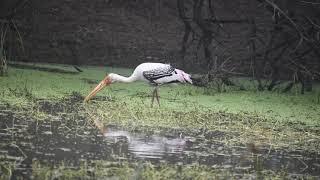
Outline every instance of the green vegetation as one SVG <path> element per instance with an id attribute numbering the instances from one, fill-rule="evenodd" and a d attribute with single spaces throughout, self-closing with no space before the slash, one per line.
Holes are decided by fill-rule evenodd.
<path id="1" fill-rule="evenodd" d="M 289 151 L 298 149 L 307 152 L 320 153 L 320 115 L 319 90 L 317 86 L 312 93 L 301 95 L 296 92 L 285 94 L 276 91 L 272 92 L 258 92 L 253 90 L 241 91 L 236 88 L 224 87 L 226 92 L 218 93 L 211 89 L 184 85 L 173 85 L 160 87 L 160 107 L 151 108 L 151 87 L 141 82 L 126 84 L 114 84 L 106 88 L 94 99 L 85 105 L 81 101 L 101 79 L 105 76 L 106 72 L 113 72 L 128 76 L 132 70 L 117 68 L 91 67 L 80 67 L 85 72 L 79 73 L 59 73 L 28 69 L 8 68 L 8 76 L 0 78 L 0 104 L 8 104 L 12 107 L 26 112 L 36 120 L 44 120 L 49 119 L 50 113 L 40 110 L 38 100 L 42 99 L 56 103 L 66 112 L 71 110 L 86 117 L 90 120 L 120 126 L 126 129 L 153 130 L 157 131 L 165 129 L 172 130 L 179 129 L 185 132 L 204 131 L 217 131 L 235 135 L 223 137 L 218 140 L 229 146 L 245 146 L 256 149 L 285 149 Z M 169 165 L 165 164 L 155 166 L 151 164 L 140 164 L 126 162 L 111 166 L 109 162 L 89 161 L 95 165 L 84 162 L 79 168 L 71 168 L 65 164 L 55 167 L 50 167 L 35 161 L 33 165 L 33 175 L 35 179 L 50 179 L 54 177 L 61 179 L 66 179 L 93 176 L 98 178 L 107 177 L 117 177 L 123 180 L 133 176 L 142 177 L 140 179 L 170 179 L 196 177 L 200 179 L 208 179 L 208 177 L 226 177 L 235 176 L 231 171 L 216 169 L 198 165 L 188 166 Z M 41 67 L 62 69 L 65 71 L 76 72 L 72 67 L 60 65 L 36 64 Z M 261 170 L 256 176 L 260 175 L 280 178 L 286 176 L 285 172 L 273 173 Z M 240 78 L 233 80 L 244 85 L 249 88 L 252 83 L 246 79 Z M 63 105 L 63 100 L 71 95 L 79 100 Z M 11 167 L 6 164 L 1 164 L 1 168 L 5 170 L 7 176 L 11 176 Z M 252 172 L 248 172 L 248 177 L 252 176 Z"/>
<path id="2" fill-rule="evenodd" d="M 217 93 L 206 88 L 183 85 L 164 86 L 160 88 L 161 106 L 150 107 L 152 87 L 142 82 L 129 83 L 131 84 L 117 83 L 104 89 L 98 96 L 104 96 L 110 99 L 109 101 L 98 101 L 94 100 L 88 104 L 83 104 L 89 116 L 98 119 L 102 122 L 135 128 L 143 126 L 150 128 L 156 128 L 163 127 L 192 129 L 193 128 L 203 128 L 211 130 L 235 131 L 247 134 L 252 138 L 242 137 L 251 141 L 255 134 L 261 139 L 274 142 L 280 140 L 289 143 L 295 143 L 299 140 L 298 147 L 308 140 L 318 142 L 319 138 L 315 133 L 319 131 L 320 121 L 320 105 L 316 98 L 318 90 L 305 95 L 301 95 L 294 92 L 290 94 L 285 94 L 277 92 L 268 92 L 244 91 L 229 89 L 222 93 Z M 119 68 L 89 67 L 82 67 L 84 72 L 77 74 L 68 74 L 10 68 L 8 77 L 1 77 L 0 86 L 1 101 L 22 107 L 36 99 L 46 99 L 57 100 L 78 91 L 82 96 L 86 96 L 97 83 L 105 76 L 106 72 L 115 72 L 124 75 L 129 75 L 131 70 Z M 60 68 L 67 71 L 75 71 L 72 67 L 60 65 L 53 65 L 39 64 L 40 67 Z M 238 83 L 248 84 L 249 80 L 237 79 Z M 300 140 L 295 138 L 300 136 Z"/>
<path id="3" fill-rule="evenodd" d="M 159 165 L 154 165 L 150 163 L 144 163 L 138 162 L 130 164 L 126 162 L 93 161 L 90 166 L 87 161 L 83 161 L 79 168 L 70 167 L 63 164 L 57 167 L 52 167 L 45 165 L 41 165 L 38 161 L 33 161 L 33 175 L 34 179 L 44 180 L 57 178 L 58 179 L 88 179 L 92 178 L 97 179 L 117 179 L 124 180 L 129 179 L 154 180 L 195 179 L 199 180 L 220 179 L 236 179 L 240 178 L 247 179 L 257 179 L 265 177 L 273 179 L 287 179 L 291 177 L 285 172 L 280 170 L 279 172 L 275 173 L 271 171 L 266 171 L 262 170 L 254 174 L 246 173 L 248 174 L 239 174 L 226 169 L 215 169 L 196 164 L 188 165 L 179 164 L 173 165 L 162 163 Z M 315 177 L 311 176 L 300 177 L 300 178 L 309 179 L 316 179 Z"/>
<path id="4" fill-rule="evenodd" d="M 160 111 L 169 109 L 177 111 L 187 111 L 202 108 L 217 112 L 238 113 L 247 113 L 281 122 L 303 123 L 307 125 L 319 125 L 320 109 L 320 103 L 317 98 L 320 91 L 316 89 L 313 93 L 302 95 L 295 92 L 287 94 L 276 92 L 268 92 L 242 91 L 230 89 L 222 93 L 217 93 L 212 90 L 197 87 L 180 85 L 178 86 L 170 85 L 175 87 L 164 86 L 160 88 L 161 102 L 161 107 L 154 108 Z M 17 103 L 18 102 L 29 101 L 25 97 L 30 95 L 36 98 L 47 99 L 59 99 L 75 91 L 80 93 L 84 96 L 105 76 L 106 72 L 115 72 L 125 75 L 129 75 L 131 71 L 127 69 L 115 68 L 91 67 L 82 67 L 84 73 L 74 74 L 67 74 L 10 68 L 8 77 L 0 77 L 0 92 L 2 101 Z M 151 87 L 145 83 L 137 82 L 128 84 L 114 84 L 101 92 L 97 96 L 106 96 L 115 99 L 117 103 L 123 102 L 128 106 L 149 109 L 151 100 L 148 96 L 151 95 Z M 56 65 L 49 67 L 59 67 L 67 70 L 74 71 L 72 67 Z M 16 94 L 17 92 L 26 93 L 25 96 L 21 94 Z M 244 84 L 249 82 L 242 80 Z M 90 85 L 88 82 L 94 82 Z"/>

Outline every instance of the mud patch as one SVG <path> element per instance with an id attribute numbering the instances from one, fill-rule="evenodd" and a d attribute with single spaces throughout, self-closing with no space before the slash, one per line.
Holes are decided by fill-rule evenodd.
<path id="1" fill-rule="evenodd" d="M 80 93 L 76 92 L 72 92 L 71 95 L 59 101 L 55 101 L 43 99 L 40 99 L 36 101 L 37 105 L 35 108 L 37 108 L 41 111 L 52 115 L 56 115 L 60 113 L 72 113 L 78 110 L 79 110 L 80 106 L 83 101 L 84 98 Z"/>

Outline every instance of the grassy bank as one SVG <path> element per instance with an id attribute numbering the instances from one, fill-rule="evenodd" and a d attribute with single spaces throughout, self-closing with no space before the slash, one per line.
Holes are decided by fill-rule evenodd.
<path id="1" fill-rule="evenodd" d="M 317 100 L 319 89 L 305 95 L 301 95 L 294 92 L 286 94 L 275 92 L 269 92 L 243 91 L 230 89 L 222 93 L 218 93 L 211 89 L 182 85 L 164 86 L 160 88 L 161 106 L 150 108 L 151 100 L 150 95 L 152 90 L 150 86 L 141 82 L 136 82 L 129 84 L 118 83 L 104 89 L 98 96 L 110 98 L 108 101 L 94 101 L 83 105 L 87 114 L 105 123 L 112 123 L 133 128 L 144 126 L 151 128 L 161 127 L 198 129 L 202 128 L 210 130 L 236 131 L 244 135 L 243 140 L 249 140 L 253 138 L 263 139 L 270 144 L 283 142 L 295 144 L 302 147 L 305 142 L 317 142 L 320 123 L 320 105 Z M 105 76 L 106 72 L 115 72 L 124 75 L 129 75 L 132 70 L 119 68 L 91 67 L 82 67 L 83 72 L 77 74 L 59 73 L 17 68 L 9 68 L 9 76 L 0 78 L 0 87 L 1 101 L 21 107 L 35 99 L 45 99 L 58 100 L 76 91 L 84 97 Z M 71 72 L 75 70 L 70 66 L 38 64 L 39 67 L 59 68 Z M 249 81 L 242 80 L 239 82 L 250 86 Z"/>
<path id="2" fill-rule="evenodd" d="M 203 134 L 211 132 L 221 132 L 226 135 L 217 137 L 211 139 L 231 148 L 245 145 L 253 154 L 260 151 L 301 151 L 305 154 L 320 154 L 320 105 L 318 101 L 319 91 L 316 86 L 314 92 L 303 95 L 298 94 L 294 89 L 292 93 L 285 94 L 277 92 L 258 92 L 252 89 L 247 91 L 241 91 L 236 88 L 226 88 L 226 92 L 218 93 L 212 89 L 196 87 L 188 85 L 164 86 L 160 88 L 161 106 L 150 107 L 152 90 L 149 85 L 139 82 L 128 84 L 114 84 L 101 92 L 96 99 L 87 104 L 83 104 L 82 100 L 99 81 L 105 76 L 106 72 L 113 72 L 128 76 L 132 70 L 117 68 L 91 67 L 81 67 L 84 72 L 76 73 L 72 67 L 57 65 L 36 64 L 42 67 L 63 69 L 66 73 L 45 72 L 40 69 L 36 70 L 16 68 L 9 68 L 9 75 L 5 77 L 0 77 L 0 106 L 8 107 L 16 113 L 20 110 L 22 114 L 26 114 L 28 119 L 32 119 L 38 122 L 59 118 L 63 122 L 69 120 L 74 123 L 78 117 L 92 122 L 96 120 L 105 124 L 116 125 L 128 130 L 135 130 L 159 132 L 164 131 L 168 132 L 177 130 L 186 134 Z M 111 165 L 104 161 L 94 165 L 85 164 L 76 168 L 62 165 L 58 167 L 52 167 L 33 161 L 33 176 L 42 180 L 45 176 L 52 177 L 57 173 L 61 177 L 76 177 L 90 175 L 91 171 L 97 173 L 96 177 L 111 177 L 120 173 L 132 175 L 132 172 L 138 172 L 137 176 L 147 179 L 175 179 L 178 171 L 181 177 L 194 177 L 199 174 L 199 179 L 209 179 L 205 177 L 226 177 L 235 176 L 232 171 L 218 169 L 197 165 L 188 166 L 140 164 L 124 162 L 117 165 Z M 256 177 L 260 175 L 271 177 L 286 177 L 285 171 L 271 172 L 257 169 L 240 177 Z M 236 83 L 244 83 L 246 87 L 253 86 L 250 81 L 241 79 Z M 160 176 L 166 172 L 168 177 Z M 76 129 L 85 128 L 80 125 Z"/>
<path id="3" fill-rule="evenodd" d="M 258 179 L 268 177 L 272 179 L 282 179 L 295 178 L 298 176 L 290 176 L 284 171 L 280 171 L 276 173 L 257 168 L 253 174 L 249 171 L 245 174 L 239 174 L 235 172 L 232 172 L 227 169 L 213 169 L 209 167 L 196 164 L 185 166 L 183 164 L 173 165 L 162 163 L 156 166 L 150 163 L 142 163 L 138 162 L 134 163 L 118 162 L 119 163 L 100 161 L 96 161 L 89 163 L 85 161 L 81 164 L 80 168 L 75 169 L 64 164 L 56 167 L 56 171 L 52 171 L 51 167 L 39 164 L 36 160 L 33 164 L 34 173 L 33 174 L 34 179 L 47 179 L 54 177 L 61 179 L 89 179 L 93 177 L 96 179 L 139 179 L 143 180 L 178 179 L 196 179 L 200 180 L 219 179 Z M 299 178 L 310 179 L 316 179 L 312 176 L 305 176 Z"/>
<path id="4" fill-rule="evenodd" d="M 188 111 L 201 108 L 208 109 L 216 112 L 239 113 L 247 113 L 281 122 L 303 123 L 311 126 L 320 124 L 320 104 L 318 101 L 320 91 L 316 87 L 313 92 L 305 95 L 300 95 L 294 89 L 294 92 L 285 94 L 276 92 L 258 92 L 251 90 L 250 91 L 228 90 L 222 93 L 218 93 L 211 89 L 180 85 L 178 86 L 173 85 L 160 87 L 161 103 L 161 107 L 156 107 L 157 110 L 165 110 L 169 109 L 179 111 Z M 124 75 L 129 75 L 133 70 L 117 68 L 91 67 L 82 67 L 84 72 L 77 74 L 68 74 L 48 72 L 26 69 L 9 68 L 9 76 L 5 77 L 0 77 L 0 92 L 2 101 L 17 103 L 22 103 L 28 101 L 27 96 L 31 96 L 35 98 L 50 99 L 58 99 L 74 92 L 78 92 L 84 96 L 105 76 L 106 72 L 115 72 Z M 151 100 L 150 96 L 152 90 L 150 86 L 140 82 L 128 84 L 114 84 L 101 92 L 98 96 L 106 96 L 114 99 L 118 102 L 123 102 L 128 106 L 149 109 Z M 74 71 L 72 67 L 57 65 L 52 66 L 44 65 L 45 66 L 59 68 L 66 70 Z M 249 86 L 248 81 L 239 82 Z"/>

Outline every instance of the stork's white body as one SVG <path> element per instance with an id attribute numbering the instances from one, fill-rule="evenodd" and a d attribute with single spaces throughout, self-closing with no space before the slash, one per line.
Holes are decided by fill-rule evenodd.
<path id="1" fill-rule="evenodd" d="M 143 72 L 148 71 L 149 71 L 160 68 L 161 68 L 165 69 L 171 66 L 169 64 L 157 63 L 143 63 L 139 65 L 134 69 L 134 70 L 130 77 L 126 78 L 122 78 L 113 73 L 109 74 L 109 76 L 114 77 L 115 81 L 118 82 L 125 82 L 129 83 L 135 81 L 143 81 L 148 82 L 150 81 L 143 76 Z"/>
<path id="2" fill-rule="evenodd" d="M 178 69 L 173 68 L 172 66 L 168 64 L 158 63 L 143 63 L 139 65 L 138 65 L 133 72 L 130 77 L 126 77 L 116 74 L 112 73 L 106 76 L 99 84 L 94 90 L 92 90 L 90 94 L 86 97 L 84 101 L 86 102 L 98 92 L 106 86 L 110 84 L 115 82 L 119 82 L 128 83 L 136 81 L 144 81 L 157 86 L 162 84 L 179 82 L 182 83 L 188 83 L 192 84 L 191 76 L 183 71 Z M 157 99 L 157 100 L 159 104 L 159 98 L 157 90 L 157 87 L 153 92 L 152 104 L 153 104 L 153 100 L 156 95 Z"/>
<path id="3" fill-rule="evenodd" d="M 113 73 L 109 74 L 109 77 L 114 80 L 111 82 L 123 82 L 128 83 L 136 81 L 143 81 L 151 83 L 158 85 L 160 85 L 168 83 L 175 81 L 183 83 L 187 82 L 192 84 L 192 80 L 190 79 L 190 75 L 178 69 L 174 69 L 174 71 L 167 76 L 155 79 L 151 82 L 149 78 L 148 80 L 144 74 L 144 72 L 153 71 L 160 73 L 165 73 L 166 70 L 170 70 L 171 66 L 172 65 L 160 63 L 143 63 L 139 65 L 138 65 L 133 72 L 130 77 L 124 77 L 117 74 L 113 74 Z"/>
<path id="4" fill-rule="evenodd" d="M 132 75 L 137 76 L 136 78 L 143 81 L 149 82 L 149 80 L 144 77 L 143 74 L 144 71 L 151 71 L 155 69 L 161 68 L 166 69 L 167 69 L 171 66 L 169 64 L 157 63 L 143 63 L 139 65 L 138 65 L 135 69 Z M 157 84 L 162 84 L 166 82 L 166 78 L 161 78 L 157 80 L 156 81 Z"/>

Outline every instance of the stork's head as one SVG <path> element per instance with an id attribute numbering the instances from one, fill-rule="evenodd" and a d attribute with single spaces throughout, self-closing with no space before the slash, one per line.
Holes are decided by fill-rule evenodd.
<path id="1" fill-rule="evenodd" d="M 108 75 L 89 93 L 84 100 L 84 102 L 87 102 L 93 97 L 100 91 L 105 87 L 109 85 L 113 82 L 114 82 L 114 81 L 112 77 L 113 76 L 109 76 L 112 74 Z"/>
<path id="2" fill-rule="evenodd" d="M 191 75 L 186 73 L 183 71 L 179 69 L 175 69 L 175 73 L 177 76 L 177 80 L 183 83 L 188 83 L 192 84 L 193 83 L 191 79 Z"/>

